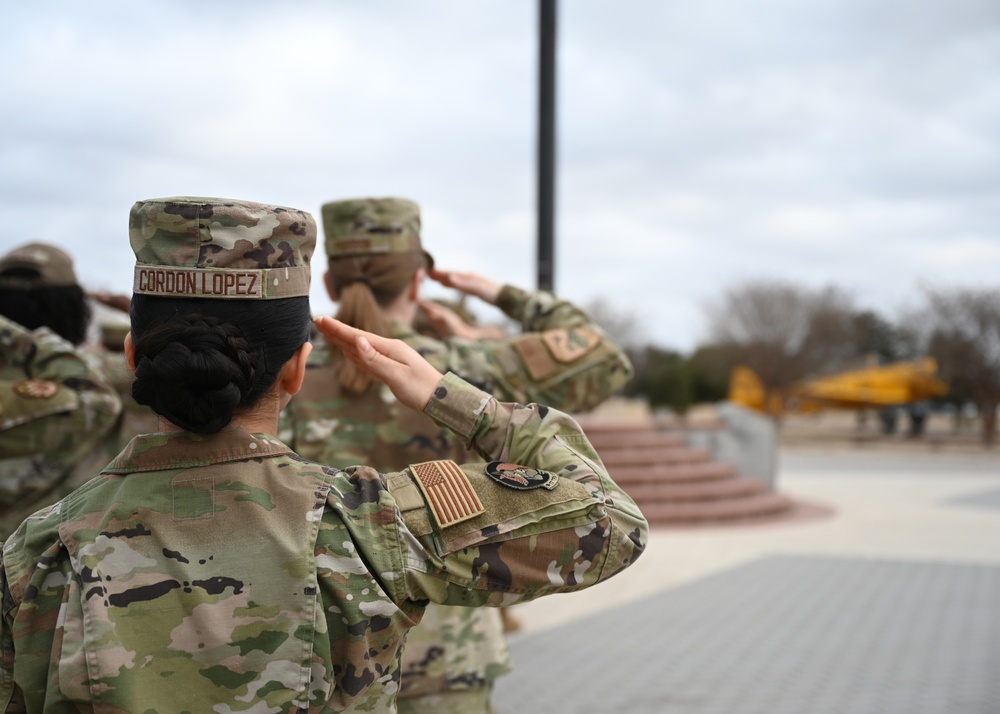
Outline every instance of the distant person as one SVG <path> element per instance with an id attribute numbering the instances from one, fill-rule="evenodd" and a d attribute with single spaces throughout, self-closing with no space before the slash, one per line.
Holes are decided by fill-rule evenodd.
<path id="1" fill-rule="evenodd" d="M 71 257 L 57 246 L 35 242 L 15 248 L 0 258 L 0 314 L 28 329 L 47 328 L 72 344 L 79 345 L 85 341 L 91 313 L 84 291 L 77 281 Z"/>
<path id="2" fill-rule="evenodd" d="M 106 322 L 100 326 L 100 357 L 104 373 L 120 395 L 122 403 L 122 411 L 116 434 L 111 435 L 110 443 L 117 441 L 117 448 L 110 456 L 115 457 L 135 435 L 156 431 L 158 427 L 158 416 L 147 406 L 138 404 L 132 396 L 131 391 L 134 375 L 128 365 L 123 344 L 129 332 L 128 323 Z"/>
<path id="3" fill-rule="evenodd" d="M 71 476 L 74 468 L 97 448 L 114 423 L 121 406 L 113 388 L 79 345 L 85 338 L 90 310 L 75 275 L 71 258 L 61 249 L 42 243 L 32 243 L 19 247 L 0 257 L 0 541 L 28 515 L 67 494 L 74 486 Z"/>
<path id="4" fill-rule="evenodd" d="M 406 344 L 357 330 L 327 317 L 315 324 L 330 345 L 370 378 L 384 381 L 400 405 L 425 414 L 488 460 L 464 466 L 440 458 L 383 475 L 364 465 L 341 471 L 304 460 L 275 437 L 280 410 L 301 387 L 310 350 L 309 263 L 315 242 L 315 222 L 305 211 L 242 201 L 183 197 L 138 202 L 131 210 L 129 236 L 137 259 L 126 356 L 135 373 L 132 395 L 160 415 L 159 432 L 136 437 L 97 479 L 25 521 L 4 546 L 0 566 L 3 617 L 0 698 L 11 710 L 141 712 L 394 712 L 404 637 L 430 601 L 470 606 L 497 605 L 587 587 L 628 567 L 643 551 L 648 526 L 634 503 L 610 480 L 588 440 L 571 418 L 548 407 L 501 403 L 452 374 L 443 375 Z"/>
<path id="5" fill-rule="evenodd" d="M 340 303 L 336 319 L 363 330 L 405 341 L 440 371 L 451 371 L 501 400 L 545 403 L 571 412 L 592 408 L 623 387 L 631 376 L 631 364 L 622 350 L 578 307 L 545 291 L 529 292 L 476 274 L 438 270 L 422 244 L 419 206 L 401 198 L 367 198 L 329 202 L 322 207 L 328 266 L 326 284 L 332 299 Z M 476 458 L 466 451 L 467 443 L 418 410 L 408 408 L 337 351 L 319 347 L 311 355 L 303 388 L 285 411 L 295 450 L 307 458 L 338 467 L 367 462 L 382 470 L 395 470 L 428 460 Z M 403 713 L 489 711 L 492 683 L 511 668 L 502 619 L 493 611 L 431 606 L 423 622 L 410 633 L 404 653 L 399 709 Z M 523 332 L 510 337 L 471 326 L 446 306 L 421 299 L 421 284 L 426 276 L 495 307 L 520 324 Z M 446 340 L 417 333 L 414 326 L 421 308 L 426 329 L 432 328 Z"/>
<path id="6" fill-rule="evenodd" d="M 134 436 L 159 431 L 159 417 L 147 406 L 138 404 L 132 396 L 133 371 L 128 366 L 124 350 L 124 341 L 129 331 L 129 324 L 109 319 L 99 326 L 100 343 L 89 347 L 89 352 L 98 362 L 105 377 L 115 390 L 121 402 L 121 412 L 101 444 L 75 468 L 71 485 L 76 488 L 99 474 L 109 462 L 115 458 Z M 127 315 L 129 298 L 125 298 L 124 303 L 114 301 L 117 296 L 89 294 L 91 298 L 118 309 L 124 307 Z"/>

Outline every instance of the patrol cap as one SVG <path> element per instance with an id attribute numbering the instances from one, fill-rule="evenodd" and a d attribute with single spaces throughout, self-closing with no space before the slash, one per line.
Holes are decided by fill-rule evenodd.
<path id="1" fill-rule="evenodd" d="M 34 242 L 13 249 L 0 259 L 0 286 L 28 289 L 44 287 L 62 287 L 76 285 L 77 281 L 73 266 L 73 262 L 69 255 L 57 247 L 39 242 Z"/>
<path id="2" fill-rule="evenodd" d="M 389 197 L 353 199 L 327 202 L 321 207 L 325 239 L 325 245 L 328 258 L 389 253 L 424 253 L 431 268 L 434 263 L 432 256 L 422 248 L 420 233 L 421 229 L 420 209 L 417 203 L 406 199 Z"/>
<path id="3" fill-rule="evenodd" d="M 101 343 L 106 349 L 119 352 L 123 350 L 124 339 L 130 330 L 130 323 L 115 321 L 102 323 L 99 328 L 101 339 Z"/>
<path id="4" fill-rule="evenodd" d="M 310 263 L 317 234 L 315 221 L 308 212 L 292 208 L 228 199 L 193 197 L 173 197 L 136 202 L 130 211 L 129 230 L 130 242 L 136 257 L 133 292 L 164 297 L 188 297 L 234 299 L 278 299 L 309 295 Z"/>

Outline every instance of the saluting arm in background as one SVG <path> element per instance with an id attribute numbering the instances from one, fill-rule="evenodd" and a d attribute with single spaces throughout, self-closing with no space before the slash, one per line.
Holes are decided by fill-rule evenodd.
<path id="1" fill-rule="evenodd" d="M 522 334 L 499 340 L 462 339 L 462 331 L 443 308 L 427 301 L 420 303 L 433 324 L 452 337 L 442 342 L 413 335 L 402 336 L 442 372 L 452 371 L 489 392 L 501 400 L 555 404 L 564 411 L 575 412 L 593 408 L 624 387 L 634 372 L 627 356 L 582 309 L 546 291 L 529 292 L 510 285 L 503 285 L 483 276 L 466 272 L 431 270 L 429 276 L 446 286 L 494 305 L 521 325 Z"/>

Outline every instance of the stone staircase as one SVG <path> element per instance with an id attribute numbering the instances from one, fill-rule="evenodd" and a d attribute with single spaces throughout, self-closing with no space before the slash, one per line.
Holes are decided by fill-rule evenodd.
<path id="1" fill-rule="evenodd" d="M 794 501 L 769 489 L 763 481 L 741 474 L 734 464 L 715 461 L 708 450 L 688 445 L 683 429 L 655 424 L 620 423 L 579 419 L 614 480 L 638 503 L 652 526 L 687 526 L 770 520 L 790 515 L 796 505 Z"/>

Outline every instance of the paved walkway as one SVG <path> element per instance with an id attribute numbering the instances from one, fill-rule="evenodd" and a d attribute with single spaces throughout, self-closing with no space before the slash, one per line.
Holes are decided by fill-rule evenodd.
<path id="1" fill-rule="evenodd" d="M 790 451 L 782 454 L 779 486 L 784 493 L 834 508 L 835 514 L 825 519 L 771 525 L 654 532 L 648 551 L 636 566 L 608 583 L 583 593 L 544 599 L 514 609 L 525 630 L 511 639 L 516 671 L 498 682 L 495 703 L 499 712 L 589 712 L 723 714 L 1000 714 L 1000 456 L 976 454 Z"/>

